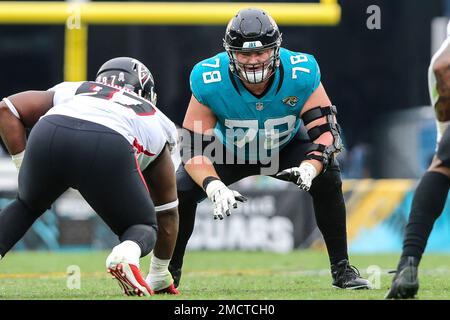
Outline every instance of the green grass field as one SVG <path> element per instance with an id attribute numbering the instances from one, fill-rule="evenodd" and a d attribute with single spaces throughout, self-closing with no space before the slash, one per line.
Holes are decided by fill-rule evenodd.
<path id="1" fill-rule="evenodd" d="M 302 250 L 287 254 L 281 254 L 257 252 L 189 252 L 185 259 L 185 267 L 180 288 L 182 293 L 179 297 L 163 295 L 155 296 L 150 299 L 213 300 L 266 299 L 283 300 L 300 299 L 352 299 L 382 299 L 391 283 L 392 275 L 386 272 L 396 266 L 398 255 L 352 255 L 351 263 L 359 268 L 362 275 L 370 277 L 366 271 L 369 266 L 376 265 L 381 269 L 380 280 L 380 289 L 359 291 L 340 290 L 332 288 L 326 252 Z M 104 262 L 108 252 L 63 253 L 41 252 L 11 252 L 0 263 L 0 299 L 145 299 L 141 298 L 123 296 L 118 285 L 105 271 Z M 450 255 L 437 255 L 427 254 L 421 263 L 419 299 L 450 299 Z M 78 265 L 81 271 L 81 289 L 69 289 L 67 285 L 68 277 L 66 268 L 71 265 Z M 146 274 L 149 264 L 148 257 L 141 260 L 141 268 Z"/>

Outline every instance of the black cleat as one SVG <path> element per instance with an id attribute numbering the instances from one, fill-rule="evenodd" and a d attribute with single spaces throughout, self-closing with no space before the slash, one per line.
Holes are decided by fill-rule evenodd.
<path id="1" fill-rule="evenodd" d="M 385 299 L 409 299 L 414 298 L 417 293 L 419 288 L 418 273 L 418 260 L 416 257 L 408 256 L 406 259 L 406 263 L 401 266 L 401 263 L 393 279 L 391 287 L 389 291 L 385 297 Z"/>
<path id="2" fill-rule="evenodd" d="M 175 288 L 178 288 L 181 278 L 182 271 L 181 268 L 176 268 L 169 264 L 169 265 L 168 269 L 172 276 L 174 282 L 173 283 Z"/>
<path id="3" fill-rule="evenodd" d="M 351 290 L 364 289 L 372 289 L 371 283 L 367 280 L 362 278 L 357 268 L 350 265 L 348 260 L 345 259 L 331 266 L 331 270 L 333 279 L 332 285 L 336 288 L 347 289 Z"/>

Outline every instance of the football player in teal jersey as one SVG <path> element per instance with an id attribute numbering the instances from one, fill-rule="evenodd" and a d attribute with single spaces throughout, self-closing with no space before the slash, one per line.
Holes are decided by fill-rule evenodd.
<path id="1" fill-rule="evenodd" d="M 246 177 L 254 175 L 265 175 L 293 182 L 312 195 L 317 224 L 325 240 L 330 260 L 333 286 L 348 289 L 372 288 L 370 282 L 360 277 L 358 270 L 349 264 L 347 249 L 346 228 L 346 213 L 339 167 L 335 157 L 342 147 L 335 115 L 336 111 L 320 81 L 320 72 L 318 64 L 312 55 L 290 51 L 281 47 L 281 34 L 274 20 L 264 10 L 249 8 L 239 11 L 227 25 L 224 41 L 225 52 L 200 62 L 193 68 L 190 79 L 192 95 L 183 124 L 185 131 L 182 150 L 183 165 L 177 171 L 177 183 L 179 203 L 179 232 L 176 247 L 169 268 L 174 278 L 175 286 L 179 285 L 185 249 L 193 230 L 197 203 L 207 197 L 213 202 L 215 219 L 230 215 L 231 209 L 237 207 L 237 202 L 247 200 L 241 195 L 227 186 Z"/>

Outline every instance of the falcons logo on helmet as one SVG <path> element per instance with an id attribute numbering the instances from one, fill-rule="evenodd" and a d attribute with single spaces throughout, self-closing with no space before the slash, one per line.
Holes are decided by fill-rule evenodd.
<path id="1" fill-rule="evenodd" d="M 148 82 L 151 77 L 151 74 L 147 67 L 140 63 L 137 63 L 138 67 L 138 74 L 141 87 L 142 88 L 144 88 L 145 84 Z"/>

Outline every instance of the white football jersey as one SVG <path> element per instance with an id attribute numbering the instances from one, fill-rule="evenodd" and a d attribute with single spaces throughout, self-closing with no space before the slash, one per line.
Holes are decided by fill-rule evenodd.
<path id="1" fill-rule="evenodd" d="M 149 101 L 121 87 L 113 87 L 102 83 L 86 81 L 86 82 L 63 82 L 49 89 L 54 92 L 53 107 L 43 117 L 50 115 L 64 115 L 100 124 L 120 133 L 134 148 L 141 171 L 145 169 L 162 151 L 167 142 L 171 151 L 176 150 L 177 136 L 175 124 Z"/>
<path id="2" fill-rule="evenodd" d="M 433 66 L 436 60 L 441 53 L 449 46 L 450 42 L 450 20 L 447 26 L 447 37 L 438 50 L 433 56 L 430 63 L 428 70 L 428 85 L 430 98 L 432 107 L 436 107 L 435 106 L 439 98 L 437 87 L 437 83 L 435 75 L 433 71 Z M 437 143 L 439 143 L 441 139 L 444 132 L 450 124 L 450 121 L 443 122 L 436 120 L 437 128 Z"/>

